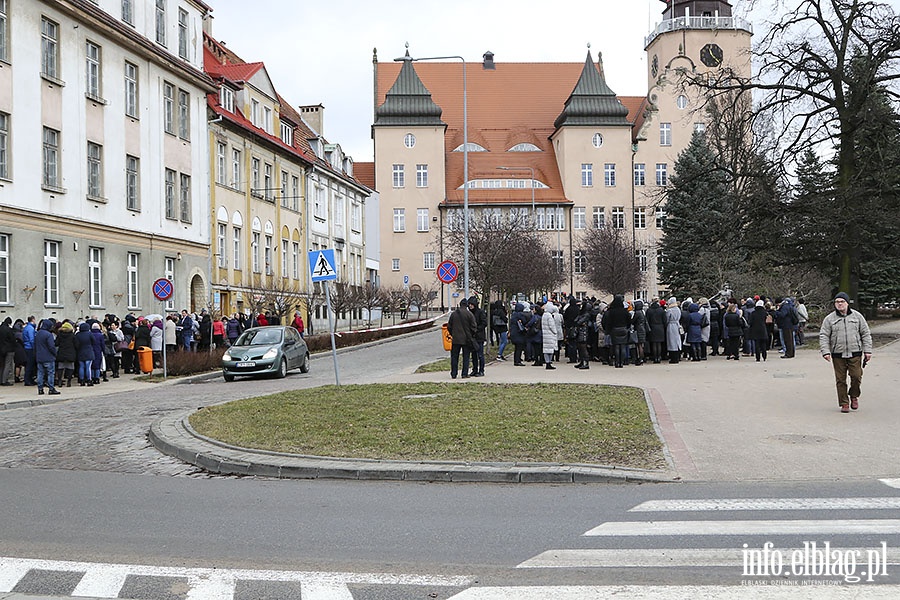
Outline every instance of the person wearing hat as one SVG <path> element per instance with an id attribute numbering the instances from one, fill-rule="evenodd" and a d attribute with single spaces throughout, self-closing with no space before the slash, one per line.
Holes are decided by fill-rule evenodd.
<path id="1" fill-rule="evenodd" d="M 835 376 L 839 407 L 842 413 L 858 409 L 863 368 L 872 357 L 872 339 L 869 327 L 863 315 L 849 307 L 849 295 L 840 291 L 834 298 L 834 310 L 823 319 L 819 332 L 819 346 L 824 359 L 832 363 Z M 850 379 L 849 390 L 847 383 L 848 374 Z"/>

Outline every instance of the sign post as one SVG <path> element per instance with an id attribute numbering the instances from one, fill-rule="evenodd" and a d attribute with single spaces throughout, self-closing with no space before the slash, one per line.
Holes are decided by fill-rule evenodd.
<path id="1" fill-rule="evenodd" d="M 337 279 L 337 273 L 335 267 L 335 258 L 333 249 L 317 250 L 309 251 L 308 256 L 311 279 L 313 283 L 332 281 Z M 340 386 L 339 379 L 339 374 L 335 339 L 334 322 L 330 302 L 330 288 L 326 282 L 325 287 L 326 304 L 329 318 L 329 326 L 335 374 L 336 385 Z"/>
<path id="2" fill-rule="evenodd" d="M 171 281 L 166 278 L 158 278 L 153 284 L 152 289 L 154 297 L 161 302 L 162 306 L 160 313 L 165 317 L 165 302 L 172 298 L 174 291 L 174 287 Z M 165 338 L 165 320 L 163 323 L 163 341 L 162 348 L 163 370 L 164 381 L 167 379 L 167 356 Z"/>

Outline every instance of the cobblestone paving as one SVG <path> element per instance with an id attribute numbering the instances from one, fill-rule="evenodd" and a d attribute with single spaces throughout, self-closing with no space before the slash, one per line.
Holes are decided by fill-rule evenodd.
<path id="1" fill-rule="evenodd" d="M 32 468 L 107 471 L 136 474 L 207 477 L 206 472 L 162 454 L 150 445 L 147 435 L 151 424 L 161 416 L 197 408 L 231 399 L 268 394 L 287 389 L 307 388 L 334 383 L 334 367 L 330 356 L 315 357 L 310 374 L 304 376 L 295 371 L 283 380 L 239 380 L 226 384 L 221 378 L 189 384 L 141 384 L 133 391 L 68 400 L 42 406 L 12 409 L 0 412 L 0 468 Z M 438 348 L 437 333 L 432 332 L 342 354 L 338 358 L 342 384 L 372 382 L 413 368 L 408 357 L 414 357 L 417 364 L 442 357 L 445 353 Z"/>

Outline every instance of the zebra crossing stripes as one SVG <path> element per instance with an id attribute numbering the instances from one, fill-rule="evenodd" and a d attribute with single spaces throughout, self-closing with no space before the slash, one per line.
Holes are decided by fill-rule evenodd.
<path id="1" fill-rule="evenodd" d="M 900 488 L 900 478 L 896 478 L 892 479 L 888 478 L 886 479 L 879 479 L 880 482 L 890 487 L 895 488 Z"/>
<path id="2" fill-rule="evenodd" d="M 667 536 L 690 535 L 801 535 L 828 534 L 900 534 L 900 519 L 860 520 L 845 519 L 843 520 L 750 520 L 728 521 L 655 521 L 633 522 L 607 522 L 586 532 L 583 536 Z"/>
<path id="3" fill-rule="evenodd" d="M 768 511 L 809 510 L 867 510 L 900 509 L 900 497 L 862 497 L 858 498 L 760 498 L 738 499 L 679 499 L 646 501 L 630 509 L 629 512 L 670 512 L 693 511 Z"/>
<path id="4" fill-rule="evenodd" d="M 129 577 L 177 578 L 185 581 L 187 589 L 184 600 L 234 600 L 236 587 L 239 582 L 284 582 L 300 584 L 303 600 L 354 600 L 349 588 L 349 584 L 463 587 L 471 584 L 471 579 L 466 577 L 392 574 L 388 573 L 350 573 L 171 567 L 62 561 L 0 557 L 0 594 L 13 592 L 20 581 L 33 571 L 66 572 L 83 574 L 70 595 L 97 598 L 118 598 Z"/>

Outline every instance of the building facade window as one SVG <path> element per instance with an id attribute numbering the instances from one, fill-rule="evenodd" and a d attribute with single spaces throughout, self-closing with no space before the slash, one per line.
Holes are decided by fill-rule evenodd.
<path id="1" fill-rule="evenodd" d="M 284 143 L 289 146 L 293 146 L 293 128 L 287 123 L 281 121 L 281 138 Z"/>
<path id="2" fill-rule="evenodd" d="M 223 268 L 227 267 L 227 223 L 217 223 L 217 263 L 218 267 Z"/>
<path id="3" fill-rule="evenodd" d="M 635 253 L 641 272 L 644 273 L 648 272 L 649 268 L 648 252 L 645 248 L 637 251 Z"/>
<path id="4" fill-rule="evenodd" d="M 660 146 L 672 146 L 672 128 L 671 123 L 660 123 Z"/>
<path id="5" fill-rule="evenodd" d="M 0 111 L 0 179 L 9 179 L 9 115 Z"/>
<path id="6" fill-rule="evenodd" d="M 175 133 L 175 111 L 174 107 L 175 99 L 175 87 L 171 84 L 167 82 L 164 82 L 163 89 L 163 97 L 164 109 L 163 113 L 164 127 L 165 132 L 174 135 Z"/>
<path id="7" fill-rule="evenodd" d="M 139 286 L 139 261 L 140 255 L 136 253 L 127 253 L 127 304 L 129 309 L 135 309 L 140 307 Z"/>
<path id="8" fill-rule="evenodd" d="M 555 266 L 557 273 L 564 273 L 564 259 L 562 250 L 553 250 L 551 253 L 551 258 Z"/>
<path id="9" fill-rule="evenodd" d="M 100 87 L 101 81 L 101 48 L 97 45 L 87 40 L 86 45 L 86 95 L 97 100 L 101 99 L 101 91 Z"/>
<path id="10" fill-rule="evenodd" d="M 361 232 L 361 214 L 362 212 L 360 203 L 355 200 L 351 204 L 351 230 L 355 232 Z"/>
<path id="11" fill-rule="evenodd" d="M 314 203 L 314 217 L 323 221 L 326 219 L 326 189 L 324 185 L 316 184 L 315 188 Z"/>
<path id="12" fill-rule="evenodd" d="M 657 207 L 655 213 L 655 224 L 657 228 L 661 230 L 665 227 L 666 219 L 666 213 L 664 209 L 660 207 Z"/>
<path id="13" fill-rule="evenodd" d="M 180 220 L 185 223 L 192 223 L 191 197 L 191 176 L 186 174 L 180 174 Z"/>
<path id="14" fill-rule="evenodd" d="M 281 206 L 285 208 L 289 208 L 289 195 L 288 191 L 289 179 L 289 174 L 285 171 L 281 171 Z"/>
<path id="15" fill-rule="evenodd" d="M 222 142 L 217 142 L 216 147 L 216 171 L 215 175 L 216 179 L 216 183 L 224 185 L 226 182 L 227 177 L 226 168 L 226 161 L 227 145 Z"/>
<path id="16" fill-rule="evenodd" d="M 163 46 L 166 46 L 166 0 L 156 0 L 155 5 L 155 38 L 157 43 Z"/>
<path id="17" fill-rule="evenodd" d="M 178 13 L 178 47 L 179 57 L 188 61 L 189 57 L 188 32 L 188 13 L 183 9 L 179 8 Z"/>
<path id="18" fill-rule="evenodd" d="M 270 235 L 266 235 L 265 238 L 264 253 L 265 275 L 274 275 L 273 254 L 273 237 Z"/>
<path id="19" fill-rule="evenodd" d="M 612 207 L 611 215 L 612 223 L 613 228 L 618 229 L 623 229 L 625 226 L 625 214 L 624 207 Z"/>
<path id="20" fill-rule="evenodd" d="M 683 110 L 687 108 L 688 104 L 688 97 L 683 94 L 679 94 L 676 99 L 676 105 L 678 109 Z"/>
<path id="21" fill-rule="evenodd" d="M 666 186 L 668 182 L 667 171 L 667 163 L 656 163 L 656 186 Z"/>
<path id="22" fill-rule="evenodd" d="M 575 274 L 584 274 L 586 271 L 586 256 L 584 252 L 580 250 L 576 250 L 573 254 L 573 269 Z"/>
<path id="23" fill-rule="evenodd" d="M 646 183 L 646 165 L 643 163 L 636 163 L 634 166 L 634 186 L 644 186 Z"/>
<path id="24" fill-rule="evenodd" d="M 701 122 L 697 122 L 699 123 L 694 123 L 694 129 L 693 127 L 694 132 L 702 134 L 706 132 L 706 124 Z"/>
<path id="25" fill-rule="evenodd" d="M 232 240 L 233 248 L 233 266 L 234 270 L 241 270 L 242 267 L 241 262 L 242 253 L 241 248 L 242 241 L 241 236 L 242 231 L 241 227 L 234 226 L 233 229 L 233 242 Z"/>
<path id="26" fill-rule="evenodd" d="M 8 13 L 7 0 L 0 0 L 0 60 L 5 61 L 9 61 L 8 40 Z"/>
<path id="27" fill-rule="evenodd" d="M 606 163 L 604 166 L 604 185 L 607 187 L 612 187 L 616 186 L 616 165 L 613 163 Z"/>
<path id="28" fill-rule="evenodd" d="M 251 245 L 252 270 L 255 274 L 261 272 L 260 265 L 260 232 L 252 232 Z"/>
<path id="29" fill-rule="evenodd" d="M 130 25 L 134 25 L 134 7 L 133 0 L 122 0 L 121 5 L 121 15 L 122 21 Z"/>
<path id="30" fill-rule="evenodd" d="M 300 265 L 300 246 L 299 242 L 292 242 L 292 275 L 294 280 L 299 279 Z"/>
<path id="31" fill-rule="evenodd" d="M 263 195 L 266 200 L 273 201 L 273 166 L 269 163 L 264 163 L 263 188 Z"/>
<path id="32" fill-rule="evenodd" d="M 393 208 L 393 232 L 405 232 L 405 208 Z"/>
<path id="33" fill-rule="evenodd" d="M 586 228 L 586 207 L 573 207 L 573 229 L 580 230 Z"/>
<path id="34" fill-rule="evenodd" d="M 190 97 L 188 92 L 180 89 L 178 91 L 178 119 L 179 137 L 184 140 L 189 141 L 190 139 Z"/>
<path id="35" fill-rule="evenodd" d="M 392 271 L 397 272 L 401 271 L 400 270 L 400 259 L 398 258 L 392 258 Z"/>
<path id="36" fill-rule="evenodd" d="M 126 184 L 125 188 L 126 194 L 126 206 L 128 210 L 136 211 L 140 211 L 139 163 L 139 159 L 129 155 L 126 158 Z"/>
<path id="37" fill-rule="evenodd" d="M 272 109 L 264 105 L 262 115 L 263 118 L 262 123 L 262 127 L 267 133 L 272 134 L 273 132 L 273 120 L 272 113 Z"/>
<path id="38" fill-rule="evenodd" d="M 261 121 L 260 112 L 260 102 L 254 99 L 251 99 L 251 108 L 250 112 L 251 122 L 255 127 L 260 127 L 260 119 Z"/>
<path id="39" fill-rule="evenodd" d="M 9 240 L 9 235 L 5 234 L 0 234 L 0 304 L 9 304 L 10 295 L 9 294 L 9 255 L 10 251 Z"/>
<path id="40" fill-rule="evenodd" d="M 261 198 L 260 187 L 260 159 L 253 157 L 251 160 L 251 196 L 255 195 Z"/>
<path id="41" fill-rule="evenodd" d="M 138 119 L 138 67 L 126 61 L 124 69 L 125 89 L 125 114 L 130 117 Z"/>
<path id="42" fill-rule="evenodd" d="M 165 215 L 167 219 L 176 220 L 177 218 L 176 199 L 176 171 L 169 169 L 165 169 L 165 189 L 164 193 L 165 199 Z"/>
<path id="43" fill-rule="evenodd" d="M 289 241 L 286 239 L 282 239 L 281 246 L 281 278 L 288 278 L 288 270 L 289 266 L 288 259 Z"/>
<path id="44" fill-rule="evenodd" d="M 417 164 L 416 169 L 416 184 L 418 188 L 423 188 L 428 187 L 428 164 Z"/>
<path id="45" fill-rule="evenodd" d="M 291 188 L 292 192 L 291 201 L 291 206 L 294 211 L 299 211 L 300 187 L 300 178 L 296 176 L 291 176 Z"/>
<path id="46" fill-rule="evenodd" d="M 407 133 L 404 137 L 404 143 L 405 147 L 410 149 L 414 147 L 416 143 L 416 139 L 415 135 L 411 133 Z"/>
<path id="47" fill-rule="evenodd" d="M 220 88 L 220 95 L 219 93 L 220 103 L 221 107 L 225 110 L 232 113 L 234 112 L 234 92 L 229 88 L 224 86 Z"/>
<path id="48" fill-rule="evenodd" d="M 230 183 L 231 187 L 235 188 L 239 187 L 242 179 L 241 175 L 242 167 L 242 151 L 237 149 L 232 149 L 232 179 Z"/>
<path id="49" fill-rule="evenodd" d="M 592 139 L 592 144 L 594 148 L 601 148 L 603 144 L 604 139 L 601 133 L 597 133 L 593 134 Z"/>
<path id="50" fill-rule="evenodd" d="M 59 304 L 59 258 L 60 242 L 45 240 L 44 245 L 44 305 L 55 306 Z"/>
<path id="51" fill-rule="evenodd" d="M 92 308 L 97 308 L 102 306 L 102 249 L 97 247 L 90 247 L 88 255 L 89 285 L 89 306 Z"/>
<path id="52" fill-rule="evenodd" d="M 60 133 L 53 129 L 44 126 L 43 131 L 43 147 L 42 180 L 44 186 L 54 189 L 58 189 L 60 178 L 59 150 L 60 146 Z"/>
<path id="53" fill-rule="evenodd" d="M 417 211 L 417 232 L 429 232 L 429 210 L 426 208 L 418 208 Z"/>
<path id="54" fill-rule="evenodd" d="M 581 166 L 581 175 L 582 187 L 593 187 L 593 165 L 589 163 L 582 163 Z"/>
<path id="55" fill-rule="evenodd" d="M 102 182 L 102 147 L 98 144 L 91 142 L 87 142 L 87 194 L 88 198 L 98 199 L 103 197 Z"/>
<path id="56" fill-rule="evenodd" d="M 175 278 L 175 265 L 176 259 L 171 257 L 165 257 L 164 262 L 164 277 L 174 284 Z M 174 296 L 165 302 L 165 308 L 169 311 L 174 311 L 175 307 Z"/>
<path id="57" fill-rule="evenodd" d="M 434 271 L 436 268 L 435 256 L 435 252 L 423 252 L 423 269 L 426 271 Z"/>
<path id="58" fill-rule="evenodd" d="M 605 227 L 605 207 L 595 206 L 592 213 L 592 224 L 595 229 L 599 229 Z"/>
<path id="59" fill-rule="evenodd" d="M 45 17 L 42 17 L 41 26 L 42 41 L 41 42 L 41 74 L 55 80 L 59 79 L 59 25 Z"/>
<path id="60" fill-rule="evenodd" d="M 635 207 L 633 212 L 634 216 L 634 229 L 646 229 L 646 212 L 645 207 Z"/>
<path id="61" fill-rule="evenodd" d="M 394 164 L 392 167 L 392 183 L 394 188 L 401 188 L 405 187 L 405 180 L 404 165 L 400 164 Z"/>

